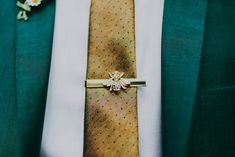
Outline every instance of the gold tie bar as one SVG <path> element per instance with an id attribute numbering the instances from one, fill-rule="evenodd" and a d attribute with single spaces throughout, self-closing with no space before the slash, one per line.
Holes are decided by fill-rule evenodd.
<path id="1" fill-rule="evenodd" d="M 144 87 L 146 86 L 146 82 L 145 81 L 132 78 L 123 78 L 121 77 L 125 74 L 122 72 L 114 71 L 116 72 L 109 73 L 109 74 L 111 78 L 109 79 L 89 79 L 85 81 L 85 87 L 88 88 L 98 88 L 109 87 L 110 89 L 110 91 L 120 91 L 122 89 L 126 89 L 128 87 Z"/>

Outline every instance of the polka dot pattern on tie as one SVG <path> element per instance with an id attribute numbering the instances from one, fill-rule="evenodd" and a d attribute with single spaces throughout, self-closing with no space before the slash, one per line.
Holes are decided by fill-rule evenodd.
<path id="1" fill-rule="evenodd" d="M 84 150 L 84 157 L 138 157 L 138 136 L 137 113 L 137 88 L 130 88 L 117 92 L 110 92 L 108 88 L 87 88 L 86 91 L 85 129 Z M 124 72 L 124 78 L 136 78 L 136 66 L 135 43 L 134 18 L 134 0 L 92 0 L 91 4 L 90 23 L 88 55 L 87 79 L 108 79 L 110 78 L 108 73 L 116 71 Z"/>

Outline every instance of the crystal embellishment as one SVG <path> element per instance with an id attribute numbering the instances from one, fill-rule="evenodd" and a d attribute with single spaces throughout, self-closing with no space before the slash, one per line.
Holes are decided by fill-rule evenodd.
<path id="1" fill-rule="evenodd" d="M 109 71 L 109 75 L 111 78 L 103 83 L 103 84 L 105 87 L 109 87 L 110 89 L 110 91 L 118 92 L 122 89 L 126 89 L 126 88 L 130 83 L 126 81 L 123 78 L 122 80 L 122 76 L 125 74 L 122 72 L 115 71 L 111 73 Z"/>

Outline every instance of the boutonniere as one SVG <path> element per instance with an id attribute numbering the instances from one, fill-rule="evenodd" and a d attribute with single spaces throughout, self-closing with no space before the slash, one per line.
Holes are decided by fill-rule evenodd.
<path id="1" fill-rule="evenodd" d="M 22 2 L 22 0 L 21 1 L 17 1 L 17 5 L 19 8 L 20 9 L 18 14 L 17 16 L 17 20 L 24 20 L 24 21 L 28 20 L 27 12 L 31 12 L 32 8 L 32 7 L 36 7 L 40 5 L 43 0 L 24 0 L 24 2 Z"/>

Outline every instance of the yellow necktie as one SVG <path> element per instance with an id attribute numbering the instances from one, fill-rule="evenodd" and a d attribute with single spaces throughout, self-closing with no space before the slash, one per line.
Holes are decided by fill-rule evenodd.
<path id="1" fill-rule="evenodd" d="M 109 88 L 87 88 L 86 91 L 85 122 L 84 149 L 84 157 L 138 157 L 138 136 L 137 113 L 137 88 L 129 88 L 117 92 L 109 90 Z M 113 72 L 117 71 L 124 74 L 123 77 L 130 78 L 136 78 L 136 65 L 135 42 L 134 19 L 134 0 L 92 0 L 91 4 L 90 23 L 87 76 L 87 79 L 108 79 Z"/>

